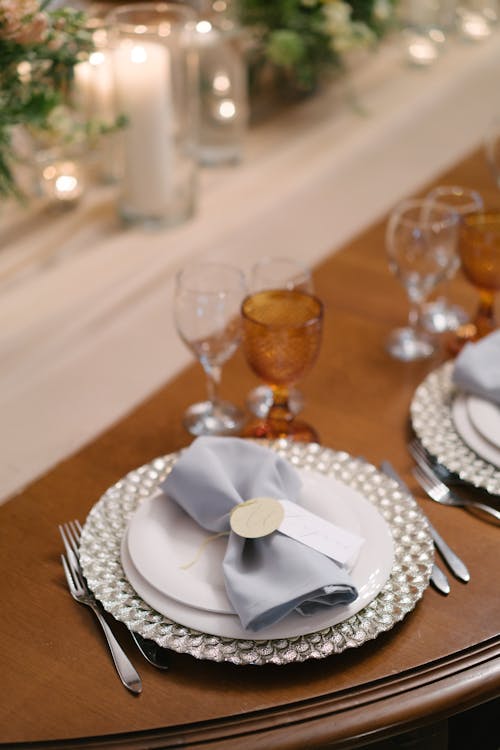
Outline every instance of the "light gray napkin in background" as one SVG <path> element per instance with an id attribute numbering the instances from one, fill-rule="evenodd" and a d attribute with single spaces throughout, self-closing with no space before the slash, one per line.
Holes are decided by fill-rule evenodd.
<path id="1" fill-rule="evenodd" d="M 453 371 L 452 380 L 458 387 L 467 392 L 481 397 L 500 405 L 500 329 L 475 343 L 467 343 L 457 357 Z"/>
<path id="2" fill-rule="evenodd" d="M 237 504 L 256 497 L 269 497 L 297 501 L 301 486 L 300 476 L 289 463 L 272 450 L 243 439 L 226 437 L 200 437 L 183 453 L 161 486 L 165 494 L 179 505 L 201 526 L 212 532 L 229 532 L 227 548 L 223 564 L 224 578 L 228 597 L 246 630 L 257 631 L 276 623 L 293 611 L 308 615 L 339 604 L 350 603 L 358 596 L 346 570 L 324 555 L 276 531 L 265 537 L 247 540 L 230 530 L 230 511 Z"/>

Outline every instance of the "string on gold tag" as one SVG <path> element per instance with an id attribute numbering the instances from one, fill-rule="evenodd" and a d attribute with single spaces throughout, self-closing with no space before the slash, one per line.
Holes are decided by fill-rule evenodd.
<path id="1" fill-rule="evenodd" d="M 208 544 L 213 541 L 223 536 L 229 536 L 230 532 L 229 531 L 225 531 L 212 535 L 208 536 L 200 545 L 197 550 L 194 558 L 189 562 L 180 566 L 180 569 L 186 570 L 192 566 L 197 563 L 202 553 Z"/>
<path id="2" fill-rule="evenodd" d="M 284 510 L 279 500 L 271 497 L 256 497 L 235 505 L 230 512 L 230 524 L 232 531 L 242 537 L 252 539 L 267 536 L 278 529 L 284 517 Z M 196 552 L 195 556 L 191 561 L 180 566 L 185 571 L 198 562 L 205 548 L 213 541 L 223 536 L 229 536 L 229 530 L 206 537 L 203 541 Z"/>

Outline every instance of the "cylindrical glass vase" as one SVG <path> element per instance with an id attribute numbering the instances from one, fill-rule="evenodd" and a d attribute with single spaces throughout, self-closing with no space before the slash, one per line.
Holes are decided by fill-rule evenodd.
<path id="1" fill-rule="evenodd" d="M 243 52 L 243 32 L 232 18 L 223 16 L 219 19 L 216 14 L 207 12 L 198 22 L 196 28 L 196 42 L 199 55 L 200 121 L 198 144 L 199 161 L 205 166 L 239 162 L 242 157 L 248 119 L 247 73 Z"/>
<path id="2" fill-rule="evenodd" d="M 196 145 L 198 114 L 198 69 L 197 54 L 193 44 L 196 15 L 192 9 L 181 4 L 144 2 L 120 6 L 111 12 L 107 19 L 112 42 L 118 112 L 127 120 L 122 134 L 123 150 L 123 173 L 120 180 L 119 213 L 125 221 L 154 226 L 176 225 L 191 217 L 195 209 L 197 189 L 197 166 Z"/>

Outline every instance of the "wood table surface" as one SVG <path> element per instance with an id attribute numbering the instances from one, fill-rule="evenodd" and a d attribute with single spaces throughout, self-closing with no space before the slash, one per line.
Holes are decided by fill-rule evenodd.
<path id="1" fill-rule="evenodd" d="M 141 659 L 123 625 L 114 623 L 121 642 L 143 677 L 143 693 L 135 698 L 120 685 L 98 626 L 89 610 L 74 603 L 67 591 L 60 562 L 61 545 L 56 524 L 76 517 L 83 520 L 105 490 L 132 469 L 191 442 L 181 423 L 182 411 L 205 392 L 201 366 L 194 364 L 100 437 L 0 507 L 1 615 L 0 661 L 1 665 L 0 742 L 7 746 L 151 748 L 155 747 L 286 748 L 353 747 L 432 723 L 500 695 L 500 604 L 498 575 L 500 529 L 460 509 L 441 507 L 424 498 L 412 479 L 406 444 L 410 433 L 409 408 L 416 386 L 448 356 L 442 347 L 432 359 L 411 364 L 394 361 L 385 353 L 384 342 L 390 331 L 405 320 L 408 308 L 404 290 L 388 270 L 384 246 L 385 217 L 315 269 L 315 285 L 326 307 L 324 340 L 318 363 L 300 386 L 306 397 L 304 416 L 318 428 L 322 445 L 360 455 L 377 465 L 387 457 L 410 485 L 427 515 L 469 566 L 472 580 L 466 585 L 452 578 L 448 598 L 429 587 L 415 608 L 402 622 L 370 643 L 321 660 L 283 666 L 241 666 L 197 660 L 188 655 L 172 653 L 168 672 L 156 670 Z M 500 198 L 480 154 L 476 152 L 435 182 L 479 188 L 489 206 L 499 208 Z M 241 404 L 256 382 L 239 353 L 224 367 L 222 395 Z M 459 275 L 450 286 L 452 297 L 473 311 L 476 294 Z M 277 238 L 276 255 L 286 255 Z"/>

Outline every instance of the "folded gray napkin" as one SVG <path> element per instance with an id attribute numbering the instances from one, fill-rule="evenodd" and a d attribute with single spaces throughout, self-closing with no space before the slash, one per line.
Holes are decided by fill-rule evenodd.
<path id="1" fill-rule="evenodd" d="M 227 549 L 224 558 L 223 569 L 227 595 L 246 630 L 256 631 L 274 624 L 293 611 L 308 615 L 338 604 L 350 603 L 358 596 L 347 572 L 331 559 L 277 531 L 258 539 L 245 539 L 230 530 L 230 511 L 237 504 L 256 497 L 271 497 L 296 501 L 301 487 L 300 479 L 294 468 L 274 451 L 246 440 L 226 437 L 199 437 L 179 458 L 161 488 L 168 497 L 176 502 L 201 526 L 213 532 L 229 532 Z"/>
<path id="2" fill-rule="evenodd" d="M 458 355 L 453 369 L 452 380 L 458 387 L 467 392 L 484 398 L 500 405 L 500 329 L 475 343 L 467 343 Z"/>

